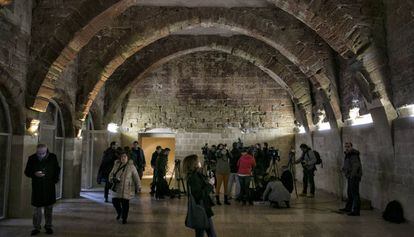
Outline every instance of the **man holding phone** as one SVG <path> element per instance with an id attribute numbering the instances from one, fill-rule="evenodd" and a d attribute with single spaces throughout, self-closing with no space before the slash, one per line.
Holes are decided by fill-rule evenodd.
<path id="1" fill-rule="evenodd" d="M 60 173 L 60 168 L 55 154 L 49 152 L 47 146 L 44 144 L 38 144 L 37 149 L 35 154 L 31 155 L 28 159 L 25 171 L 26 176 L 32 179 L 32 193 L 31 204 L 34 206 L 33 221 L 34 230 L 32 230 L 31 235 L 36 235 L 40 233 L 42 218 L 42 208 L 44 208 L 45 224 L 45 229 L 47 234 L 53 234 L 52 225 L 52 217 L 53 205 L 56 201 L 56 197 L 55 184 L 59 181 Z"/>

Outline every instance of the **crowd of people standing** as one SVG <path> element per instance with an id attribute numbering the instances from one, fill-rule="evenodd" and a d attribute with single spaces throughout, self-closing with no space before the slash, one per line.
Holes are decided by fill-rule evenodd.
<path id="1" fill-rule="evenodd" d="M 216 236 L 212 219 L 213 214 L 212 206 L 221 204 L 220 193 L 223 186 L 224 204 L 229 205 L 232 198 L 244 205 L 248 203 L 252 205 L 254 200 L 270 201 L 273 207 L 280 208 L 282 204 L 290 208 L 290 196 L 294 188 L 294 178 L 291 168 L 296 164 L 302 164 L 303 170 L 303 190 L 300 196 L 315 197 L 315 184 L 314 177 L 317 165 L 321 163 L 320 155 L 305 144 L 299 145 L 302 153 L 299 159 L 295 159 L 295 149 L 290 150 L 288 166 L 282 166 L 282 174 L 279 175 L 277 165 L 279 158 L 277 150 L 264 144 L 263 149 L 260 144 L 248 147 L 243 147 L 240 141 L 234 143 L 232 149 L 228 151 L 226 143 L 217 146 L 203 147 L 204 161 L 199 160 L 198 155 L 191 155 L 184 158 L 182 166 L 187 185 L 188 197 L 202 207 L 204 218 L 195 218 L 204 221 L 198 222 L 187 215 L 186 225 L 194 229 L 197 236 L 203 236 L 205 232 L 210 236 Z M 109 202 L 108 198 L 110 189 L 112 193 L 112 202 L 117 214 L 116 218 L 126 225 L 129 211 L 129 200 L 141 191 L 141 181 L 146 164 L 144 152 L 135 141 L 131 148 L 127 147 L 123 149 L 117 146 L 116 142 L 112 142 L 103 155 L 97 178 L 98 183 L 105 182 L 104 196 L 105 202 Z M 32 180 L 32 205 L 34 206 L 32 235 L 40 234 L 42 218 L 42 208 L 44 210 L 46 234 L 53 234 L 52 225 L 52 218 L 53 206 L 56 200 L 55 184 L 59 182 L 60 174 L 60 168 L 55 154 L 51 153 L 45 144 L 38 144 L 36 153 L 29 157 L 24 174 Z M 339 210 L 351 216 L 360 216 L 360 205 L 359 186 L 362 175 L 362 168 L 359 151 L 353 148 L 352 143 L 346 142 L 344 151 L 345 155 L 342 171 L 347 180 L 347 191 L 348 199 L 345 208 Z M 158 199 L 164 199 L 169 194 L 169 186 L 166 180 L 168 157 L 170 149 L 157 146 L 151 158 L 151 166 L 154 172 L 150 193 Z M 215 203 L 210 197 L 215 194 Z M 308 186 L 311 190 L 308 196 Z M 235 192 L 232 191 L 235 184 Z"/>

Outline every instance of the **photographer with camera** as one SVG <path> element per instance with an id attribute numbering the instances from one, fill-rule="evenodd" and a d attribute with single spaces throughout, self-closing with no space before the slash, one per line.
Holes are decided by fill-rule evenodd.
<path id="1" fill-rule="evenodd" d="M 309 198 L 313 198 L 315 194 L 315 189 L 314 174 L 316 170 L 316 166 L 317 160 L 314 152 L 310 147 L 305 144 L 301 144 L 300 149 L 302 150 L 302 154 L 301 158 L 297 161 L 296 160 L 295 164 L 301 163 L 303 168 L 303 190 L 302 194 L 299 195 L 302 196 L 307 196 L 307 189 L 309 183 L 310 185 L 310 194 Z"/>
<path id="2" fill-rule="evenodd" d="M 116 219 L 119 220 L 122 216 L 122 224 L 126 224 L 128 216 L 129 210 L 129 201 L 134 195 L 135 192 L 141 188 L 141 184 L 139 176 L 133 161 L 129 159 L 129 158 L 125 152 L 120 152 L 120 160 L 115 161 L 114 167 L 109 175 L 111 179 L 112 202 L 115 209 L 116 209 L 117 215 Z"/>

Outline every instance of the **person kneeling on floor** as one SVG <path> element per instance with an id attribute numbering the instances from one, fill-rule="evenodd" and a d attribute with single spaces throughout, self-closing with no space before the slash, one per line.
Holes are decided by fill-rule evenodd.
<path id="1" fill-rule="evenodd" d="M 279 179 L 273 176 L 271 176 L 269 182 L 263 195 L 263 200 L 265 201 L 269 201 L 273 207 L 278 208 L 280 207 L 280 203 L 284 202 L 289 209 L 290 207 L 290 194 L 288 190 L 287 190 Z"/>

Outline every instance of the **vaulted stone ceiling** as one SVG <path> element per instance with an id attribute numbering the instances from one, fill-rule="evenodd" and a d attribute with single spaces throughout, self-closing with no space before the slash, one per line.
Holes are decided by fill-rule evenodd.
<path id="1" fill-rule="evenodd" d="M 297 119 L 308 128 L 315 119 L 316 111 L 325 110 L 328 120 L 339 127 L 348 111 L 341 111 L 345 106 L 340 104 L 338 60 L 344 60 L 343 65 L 350 65 L 352 77 L 356 77 L 359 92 L 368 103 L 381 104 L 385 109 L 386 117 L 391 120 L 396 113 L 389 99 L 390 92 L 384 66 L 385 54 L 382 50 L 385 42 L 381 29 L 381 6 L 372 0 L 360 1 L 350 1 L 334 0 L 330 1 L 244 0 L 216 1 L 142 1 L 126 0 L 120 1 L 108 0 L 102 1 L 88 0 L 59 3 L 44 1 L 35 3 L 33 13 L 31 54 L 33 59 L 29 72 L 27 105 L 38 111 L 44 111 L 50 98 L 56 96 L 55 92 L 63 72 L 74 59 L 79 60 L 80 72 L 77 83 L 83 85 L 77 92 L 76 109 L 79 113 L 76 118 L 81 120 L 86 117 L 99 94 L 104 102 L 103 117 L 110 117 L 126 97 L 131 85 L 165 61 L 184 53 L 209 50 L 224 52 L 241 58 L 260 68 L 286 90 L 297 110 Z"/>

